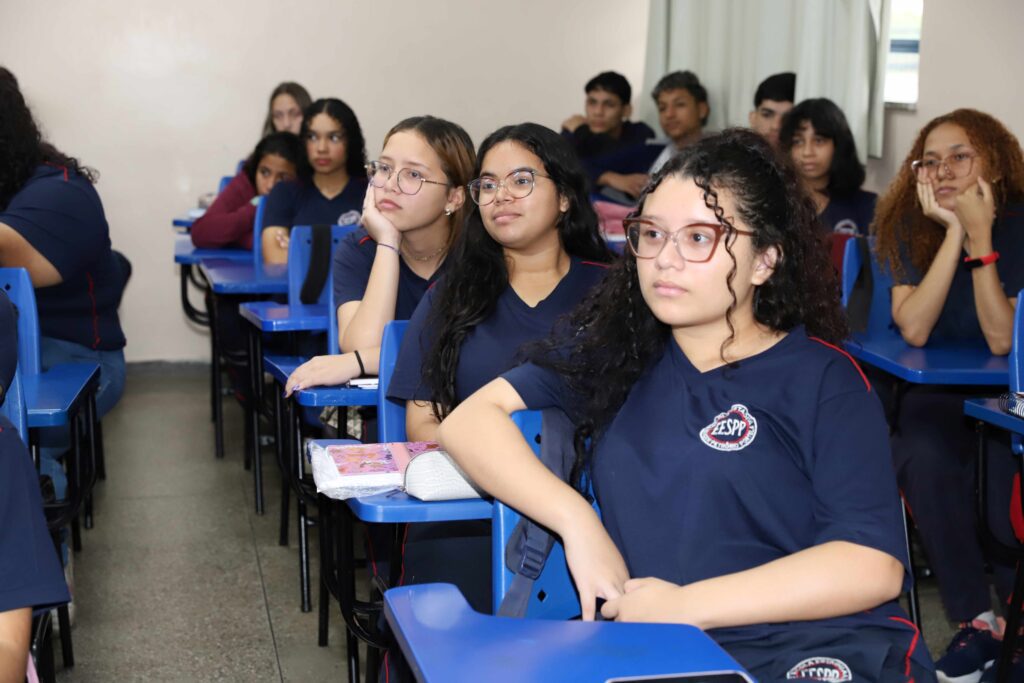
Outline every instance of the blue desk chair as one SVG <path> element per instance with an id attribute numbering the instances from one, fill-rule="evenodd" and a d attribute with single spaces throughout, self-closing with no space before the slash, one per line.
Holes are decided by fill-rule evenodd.
<path id="1" fill-rule="evenodd" d="M 887 331 L 899 335 L 892 321 L 890 293 L 893 283 L 892 273 L 881 268 L 873 253 L 873 239 L 857 237 L 846 240 L 841 277 L 842 305 L 849 310 L 852 301 L 854 308 L 867 306 L 866 327 L 866 334 L 876 336 Z M 865 271 L 865 265 L 870 266 Z"/>
<path id="2" fill-rule="evenodd" d="M 233 179 L 235 177 L 230 175 L 226 175 L 222 176 L 218 184 L 218 188 L 217 193 L 219 194 L 223 192 Z"/>
<path id="3" fill-rule="evenodd" d="M 97 459 L 95 393 L 98 388 L 100 368 L 97 363 L 74 363 L 58 364 L 43 372 L 40 348 L 40 330 L 34 290 L 27 270 L 20 268 L 0 268 L 0 286 L 5 290 L 18 311 L 18 350 L 22 389 L 25 400 L 30 448 L 38 463 L 38 446 L 32 436 L 33 430 L 68 426 L 71 433 L 71 452 L 67 461 L 69 486 L 67 499 L 53 508 L 50 520 L 54 525 L 72 525 L 72 547 L 78 552 L 81 548 L 79 517 L 80 506 L 84 503 L 86 528 L 92 527 L 91 491 L 97 476 L 103 474 L 103 463 Z M 84 417 L 85 436 L 88 447 L 88 458 L 82 458 L 79 416 Z"/>
<path id="4" fill-rule="evenodd" d="M 977 420 L 978 438 L 978 470 L 979 492 L 983 494 L 987 491 L 987 426 L 992 425 L 1010 432 L 1011 448 L 1014 455 L 1024 458 L 1024 420 L 1001 409 L 998 398 L 970 399 L 965 402 L 965 414 Z M 1010 680 L 1013 654 L 1021 642 L 1018 632 L 1021 625 L 1021 611 L 1024 600 L 1024 550 L 1020 547 L 1007 546 L 991 535 L 985 496 L 979 495 L 979 516 L 982 520 L 982 526 L 989 542 L 1004 549 L 1018 560 L 1016 576 L 1008 614 L 1004 640 L 998 664 L 997 681 L 1003 683 Z M 1012 347 L 1008 360 L 1009 371 L 1008 380 L 1010 392 L 1024 392 L 1024 298 L 1024 289 L 1018 295 L 1015 313 Z"/>
<path id="5" fill-rule="evenodd" d="M 239 308 L 241 316 L 253 325 L 249 330 L 248 366 L 250 370 L 250 388 L 254 399 L 246 414 L 246 428 L 249 435 L 246 462 L 253 462 L 256 512 L 262 514 L 264 508 L 259 420 L 263 403 L 263 380 L 264 358 L 262 347 L 264 333 L 328 331 L 328 353 L 337 353 L 337 335 L 336 310 L 333 315 L 328 309 L 334 297 L 329 275 L 315 302 L 306 305 L 301 299 L 301 292 L 312 259 L 313 233 L 311 226 L 296 226 L 291 233 L 287 271 L 287 306 L 271 301 L 244 302 Z M 306 359 L 273 355 L 266 358 L 266 367 L 276 379 L 287 369 L 288 373 Z M 331 251 L 332 255 L 346 235 L 355 229 L 356 225 L 340 226 L 331 227 Z"/>

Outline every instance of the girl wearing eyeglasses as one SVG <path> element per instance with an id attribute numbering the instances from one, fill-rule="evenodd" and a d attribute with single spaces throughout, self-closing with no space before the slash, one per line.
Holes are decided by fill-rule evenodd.
<path id="1" fill-rule="evenodd" d="M 760 682 L 794 679 L 898 681 L 934 679 L 926 653 L 895 599 L 910 580 L 898 495 L 888 454 L 887 430 L 880 403 L 855 362 L 836 346 L 847 334 L 833 270 L 819 244 L 817 218 L 796 177 L 761 136 L 749 130 L 732 130 L 694 142 L 654 176 L 627 227 L 627 253 L 551 338 L 530 351 L 532 362 L 505 373 L 456 407 L 438 429 L 441 443 L 478 485 L 561 537 L 586 620 L 599 609 L 606 620 L 689 623 L 706 630 Z M 516 410 L 561 407 L 576 425 L 577 464 L 568 484 L 543 467 L 508 416 Z M 584 471 L 601 509 L 600 519 L 580 491 Z"/>
<path id="2" fill-rule="evenodd" d="M 473 181 L 469 185 L 472 204 L 464 228 L 453 245 L 445 274 L 424 297 L 410 321 L 390 385 L 386 389 L 389 397 L 407 402 L 407 433 L 409 440 L 434 440 L 439 421 L 472 393 L 515 365 L 520 346 L 548 335 L 557 318 L 571 310 L 604 275 L 610 255 L 598 231 L 596 217 L 588 200 L 586 176 L 570 145 L 555 132 L 537 124 L 525 123 L 501 128 L 480 145 Z M 477 610 L 490 611 L 490 523 L 410 524 L 403 553 L 405 584 L 438 580 L 457 584 Z"/>
<path id="3" fill-rule="evenodd" d="M 467 186 L 473 172 L 475 153 L 471 138 L 459 125 L 431 116 L 418 116 L 399 122 L 386 136 L 380 158 L 368 164 L 369 185 L 364 198 L 361 229 L 349 234 L 336 251 L 332 269 L 335 304 L 338 308 L 338 337 L 342 354 L 317 356 L 295 370 L 286 383 L 286 393 L 311 386 L 341 384 L 363 374 L 375 375 L 378 371 L 379 348 L 384 327 L 391 321 L 409 319 L 423 295 L 441 273 L 451 246 L 465 217 Z"/>
<path id="4" fill-rule="evenodd" d="M 341 100 L 329 98 L 317 100 L 304 111 L 300 137 L 305 141 L 307 162 L 299 168 L 299 180 L 280 183 L 272 190 L 266 201 L 264 224 L 261 235 L 264 263 L 287 263 L 290 227 L 297 225 L 346 224 L 357 222 L 366 189 L 366 152 L 362 131 L 354 112 Z"/>
<path id="5" fill-rule="evenodd" d="M 501 128 L 486 139 L 479 150 L 475 178 L 469 185 L 472 205 L 464 230 L 452 248 L 451 265 L 442 281 L 424 298 L 410 322 L 387 396 L 407 401 L 407 434 L 411 440 L 432 440 L 438 423 L 463 399 L 513 365 L 514 354 L 522 344 L 545 336 L 558 316 L 570 310 L 603 275 L 610 256 L 597 228 L 596 218 L 588 200 L 585 175 L 571 148 L 553 130 L 529 123 Z"/>
<path id="6" fill-rule="evenodd" d="M 892 271 L 895 285 L 891 291 L 892 319 L 907 344 L 924 347 L 931 340 L 977 340 L 997 355 L 1010 352 L 1017 292 L 1024 286 L 1024 158 L 1018 139 L 991 115 L 969 109 L 959 109 L 930 121 L 920 132 L 901 170 L 880 203 L 873 228 L 880 265 Z M 978 388 L 931 387 L 906 391 L 899 404 L 898 423 L 894 425 L 893 450 L 898 477 L 937 580 L 948 617 L 960 626 L 946 655 L 936 665 L 945 677 L 976 680 L 998 651 L 1002 621 L 992 609 L 985 563 L 994 567 L 993 582 L 1003 601 L 1012 591 L 1013 567 L 996 557 L 985 557 L 977 534 L 972 471 L 977 439 L 963 416 L 963 399 L 979 395 Z M 1005 433 L 993 433 L 989 441 L 992 482 L 1011 482 L 1015 472 Z M 989 497 L 997 536 L 1013 540 L 1007 519 L 1009 485 L 990 486 Z M 1022 664 L 1013 680 L 1024 675 Z"/>

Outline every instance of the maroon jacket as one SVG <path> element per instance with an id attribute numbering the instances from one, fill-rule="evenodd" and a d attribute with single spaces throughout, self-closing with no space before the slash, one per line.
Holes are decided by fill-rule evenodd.
<path id="1" fill-rule="evenodd" d="M 194 245 L 199 248 L 220 248 L 232 246 L 251 249 L 253 245 L 253 228 L 257 207 L 251 203 L 256 194 L 256 190 L 243 169 L 232 180 L 228 185 L 216 198 L 205 214 L 194 222 L 191 229 L 191 238 Z"/>

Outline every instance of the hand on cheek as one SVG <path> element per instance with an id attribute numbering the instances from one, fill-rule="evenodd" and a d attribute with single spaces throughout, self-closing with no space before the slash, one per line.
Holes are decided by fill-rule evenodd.
<path id="1" fill-rule="evenodd" d="M 990 247 L 991 239 L 991 231 L 995 216 L 994 198 L 991 185 L 979 176 L 977 182 L 958 195 L 955 200 L 955 214 L 963 226 L 971 243 L 976 246 L 986 245 Z"/>

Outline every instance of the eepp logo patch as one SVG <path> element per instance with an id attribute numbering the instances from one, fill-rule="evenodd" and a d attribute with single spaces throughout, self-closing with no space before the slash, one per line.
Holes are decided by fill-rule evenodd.
<path id="1" fill-rule="evenodd" d="M 803 660 L 790 669 L 786 675 L 786 680 L 811 680 L 835 683 L 845 682 L 853 680 L 852 672 L 846 663 L 838 659 L 826 657 L 812 657 Z"/>
<path id="2" fill-rule="evenodd" d="M 717 415 L 712 422 L 700 431 L 700 438 L 706 445 L 721 451 L 735 451 L 743 449 L 753 441 L 757 432 L 757 421 L 743 404 L 733 404 L 730 409 Z"/>

